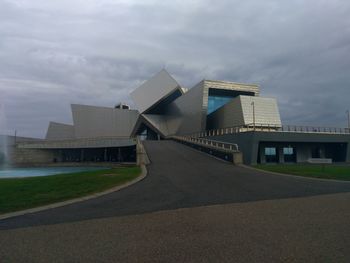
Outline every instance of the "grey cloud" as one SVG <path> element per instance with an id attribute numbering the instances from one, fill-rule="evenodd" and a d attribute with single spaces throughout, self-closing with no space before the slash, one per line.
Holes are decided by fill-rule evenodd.
<path id="1" fill-rule="evenodd" d="M 194 1 L 118 1 L 76 0 L 48 1 L 40 0 L 26 1 L 18 0 L 8 1 L 0 0 L 0 102 L 5 105 L 10 130 L 18 129 L 22 135 L 43 137 L 49 120 L 71 122 L 69 103 L 78 103 L 111 106 L 119 101 L 129 102 L 128 93 L 164 67 L 184 86 L 190 87 L 203 79 L 219 79 L 260 84 L 262 95 L 276 97 L 279 101 L 282 119 L 286 123 L 307 125 L 346 126 L 345 110 L 349 108 L 350 86 L 349 70 L 350 66 L 350 22 L 348 18 L 350 3 L 340 0 L 282 1 L 278 0 L 260 1 L 256 0 L 246 1 Z"/>

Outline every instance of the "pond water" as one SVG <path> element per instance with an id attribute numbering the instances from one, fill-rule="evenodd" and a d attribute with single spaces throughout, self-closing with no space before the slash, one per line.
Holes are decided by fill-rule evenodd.
<path id="1" fill-rule="evenodd" d="M 87 171 L 93 171 L 107 169 L 109 168 L 105 167 L 39 167 L 37 168 L 0 168 L 0 179 L 3 178 L 19 178 L 30 177 L 45 176 L 61 174 L 69 173 L 73 173 Z"/>

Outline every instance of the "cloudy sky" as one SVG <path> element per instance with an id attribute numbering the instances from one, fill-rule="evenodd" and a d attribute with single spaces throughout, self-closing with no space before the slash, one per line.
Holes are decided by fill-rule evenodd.
<path id="1" fill-rule="evenodd" d="M 139 0 L 0 0 L 0 102 L 5 110 L 8 132 L 18 131 L 19 135 L 43 137 L 50 120 L 71 123 L 70 103 L 112 106 L 121 101 L 129 102 L 128 93 L 164 67 L 184 86 L 191 87 L 202 79 L 215 79 L 260 84 L 262 95 L 278 98 L 282 120 L 286 124 L 333 126 L 346 127 L 346 111 L 350 106 L 350 0 L 228 0 L 212 1 L 202 0 L 188 1 Z"/>

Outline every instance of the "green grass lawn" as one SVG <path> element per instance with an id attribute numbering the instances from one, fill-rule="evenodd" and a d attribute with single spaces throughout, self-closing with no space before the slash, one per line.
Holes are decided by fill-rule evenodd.
<path id="1" fill-rule="evenodd" d="M 104 170 L 83 172 L 48 176 L 12 179 L 0 179 L 0 214 L 20 210 L 26 209 L 57 202 L 79 197 L 106 190 L 115 186 L 123 184 L 139 176 L 141 172 L 141 167 L 122 167 Z"/>
<path id="2" fill-rule="evenodd" d="M 253 166 L 256 168 L 273 172 L 297 175 L 301 176 L 318 178 L 327 179 L 332 179 L 350 181 L 350 166 L 333 165 L 329 164 L 324 165 L 308 164 L 294 164 L 286 165 L 278 164 L 274 165 L 259 165 Z"/>

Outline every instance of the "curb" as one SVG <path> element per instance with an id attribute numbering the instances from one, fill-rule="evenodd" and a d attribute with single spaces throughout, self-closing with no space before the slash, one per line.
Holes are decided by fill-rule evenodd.
<path id="1" fill-rule="evenodd" d="M 320 181 L 327 182 L 347 183 L 350 183 L 350 181 L 340 180 L 332 179 L 328 179 L 316 178 L 304 176 L 289 174 L 274 172 L 256 168 L 246 165 L 242 164 L 241 165 L 237 165 L 243 168 L 249 169 L 261 172 L 267 173 L 267 174 L 283 176 L 288 177 L 300 178 L 308 180 Z"/>
<path id="2" fill-rule="evenodd" d="M 123 189 L 137 183 L 138 182 L 144 179 L 147 175 L 147 170 L 146 166 L 142 164 L 141 167 L 141 175 L 125 184 L 114 187 L 102 192 L 100 192 L 90 195 L 65 201 L 51 204 L 39 207 L 24 210 L 0 215 L 0 220 L 7 219 L 28 214 L 39 212 L 46 210 L 60 207 L 80 202 L 85 201 L 103 196 Z"/>

